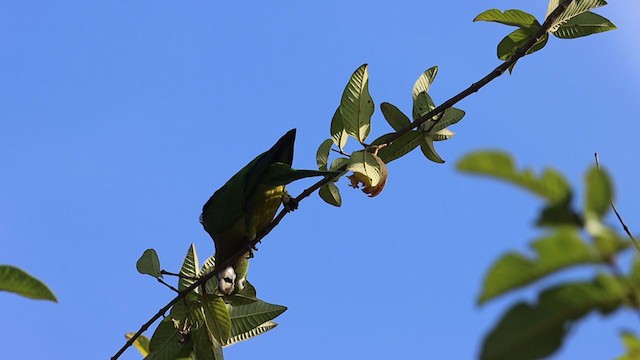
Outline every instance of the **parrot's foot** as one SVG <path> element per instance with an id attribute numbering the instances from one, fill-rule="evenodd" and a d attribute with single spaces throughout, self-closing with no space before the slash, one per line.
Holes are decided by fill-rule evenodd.
<path id="1" fill-rule="evenodd" d="M 282 196 L 282 201 L 284 208 L 288 211 L 286 212 L 291 212 L 297 209 L 298 209 L 298 201 L 293 198 L 287 193 L 285 191 Z"/>

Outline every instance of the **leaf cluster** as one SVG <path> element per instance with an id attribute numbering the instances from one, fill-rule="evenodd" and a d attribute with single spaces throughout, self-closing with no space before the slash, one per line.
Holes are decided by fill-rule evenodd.
<path id="1" fill-rule="evenodd" d="M 494 262 L 485 276 L 478 303 L 483 304 L 517 290 L 532 286 L 541 280 L 567 269 L 579 267 L 592 267 L 595 274 L 592 278 L 564 282 L 542 289 L 535 303 L 519 302 L 509 308 L 485 338 L 480 358 L 487 359 L 536 359 L 549 356 L 559 349 L 572 325 L 592 312 L 598 312 L 606 315 L 623 308 L 639 309 L 638 299 L 640 283 L 639 262 L 626 274 L 619 271 L 616 261 L 617 256 L 630 248 L 631 243 L 603 222 L 613 195 L 613 187 L 609 177 L 605 171 L 595 166 L 588 169 L 584 177 L 585 188 L 581 210 L 577 211 L 573 199 L 573 190 L 562 174 L 553 169 L 546 169 L 539 175 L 529 169 L 519 170 L 507 153 L 494 151 L 480 151 L 468 155 L 457 162 L 458 169 L 467 173 L 485 176 L 508 182 L 540 197 L 545 203 L 535 224 L 544 230 L 544 234 L 531 242 L 533 256 L 509 251 Z"/>
<path id="2" fill-rule="evenodd" d="M 278 325 L 272 320 L 286 311 L 286 307 L 268 303 L 258 299 L 255 288 L 247 282 L 243 290 L 235 295 L 221 295 L 217 290 L 217 278 L 213 276 L 199 287 L 188 293 L 171 308 L 169 315 L 162 320 L 149 340 L 143 337 L 138 337 L 134 344 L 147 360 L 156 359 L 207 359 L 218 360 L 223 359 L 223 348 L 267 332 Z M 200 278 L 215 270 L 215 259 L 212 255 L 200 267 L 195 246 L 191 245 L 186 255 L 179 273 L 177 292 L 186 292 Z M 147 249 L 137 262 L 137 268 L 140 273 L 150 275 L 158 279 L 169 273 L 161 270 L 159 259 L 154 249 Z M 128 339 L 133 338 L 133 333 L 125 335 Z"/>

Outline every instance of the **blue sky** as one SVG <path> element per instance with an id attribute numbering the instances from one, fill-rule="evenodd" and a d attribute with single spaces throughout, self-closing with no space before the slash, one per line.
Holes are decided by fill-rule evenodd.
<path id="1" fill-rule="evenodd" d="M 0 341 L 2 358 L 98 359 L 112 356 L 123 343 L 123 333 L 135 330 L 174 295 L 135 269 L 135 262 L 146 248 L 156 248 L 166 270 L 177 270 L 190 243 L 195 243 L 202 259 L 213 253 L 213 243 L 197 222 L 201 206 L 215 189 L 290 128 L 298 128 L 295 165 L 300 168 L 314 168 L 316 147 L 329 136 L 329 123 L 350 73 L 363 63 L 370 64 L 370 90 L 377 106 L 384 100 L 409 111 L 413 81 L 429 66 L 441 66 L 430 94 L 439 103 L 481 78 L 499 63 L 495 55 L 496 44 L 510 29 L 501 25 L 470 22 L 476 14 L 493 7 L 506 9 L 520 6 L 541 18 L 547 5 L 510 2 L 338 1 L 230 2 L 162 1 L 12 1 L 0 3 L 0 171 L 3 180 L 0 189 L 0 262 L 20 266 L 48 283 L 60 300 L 59 304 L 31 301 L 8 294 L 0 294 L 4 327 Z M 573 41 L 552 39 L 544 50 L 521 61 L 512 76 L 504 76 L 458 105 L 468 114 L 454 129 L 457 137 L 437 147 L 447 164 L 428 163 L 418 151 L 392 164 L 384 192 L 373 200 L 339 182 L 345 205 L 336 209 L 311 196 L 264 241 L 252 264 L 250 277 L 262 299 L 290 307 L 274 331 L 226 350 L 226 358 L 309 359 L 341 358 L 467 359 L 476 357 L 483 336 L 507 306 L 532 294 L 517 294 L 479 308 L 474 305 L 484 273 L 497 256 L 510 249 L 526 250 L 527 242 L 542 234 L 531 226 L 541 202 L 507 185 L 457 173 L 454 162 L 469 151 L 490 148 L 510 150 L 522 165 L 559 167 L 581 190 L 582 175 L 596 150 L 615 179 L 618 205 L 633 230 L 640 227 L 635 219 L 640 211 L 635 145 L 640 128 L 636 107 L 640 92 L 639 5 L 635 2 L 615 2 L 597 12 L 615 21 L 620 30 Z M 637 318 L 627 311 L 605 319 L 595 314 L 579 325 L 556 359 L 611 358 L 623 351 L 617 333 L 620 328 L 640 329 Z M 372 137 L 389 131 L 378 110 L 373 119 Z M 295 195 L 312 182 L 300 182 L 289 189 Z M 141 358 L 133 348 L 122 359 Z"/>

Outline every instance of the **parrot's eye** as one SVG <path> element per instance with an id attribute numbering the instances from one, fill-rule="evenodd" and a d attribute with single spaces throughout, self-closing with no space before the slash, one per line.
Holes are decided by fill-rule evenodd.
<path id="1" fill-rule="evenodd" d="M 234 281 L 231 279 L 232 278 L 227 277 L 223 278 L 224 281 L 228 283 L 232 283 Z"/>

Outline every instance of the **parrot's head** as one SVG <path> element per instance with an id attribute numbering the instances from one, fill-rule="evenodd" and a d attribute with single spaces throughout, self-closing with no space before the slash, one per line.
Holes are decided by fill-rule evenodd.
<path id="1" fill-rule="evenodd" d="M 236 294 L 244 289 L 246 280 L 245 277 L 238 278 L 235 271 L 233 267 L 229 266 L 223 270 L 218 273 L 218 288 L 220 292 L 226 295 Z"/>

